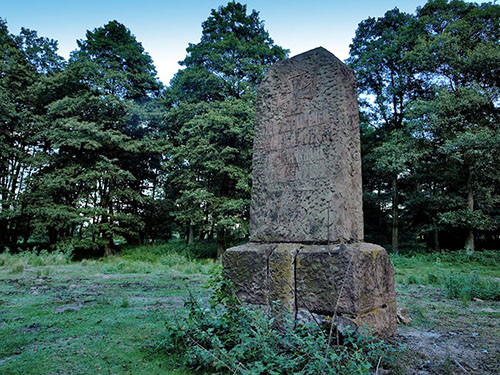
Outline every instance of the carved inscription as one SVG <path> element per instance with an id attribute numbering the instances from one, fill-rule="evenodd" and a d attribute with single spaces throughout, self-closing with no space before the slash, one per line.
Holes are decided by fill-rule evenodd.
<path id="1" fill-rule="evenodd" d="M 324 49 L 318 48 L 275 65 L 269 71 L 259 90 L 255 131 L 253 169 L 253 186 L 251 212 L 251 240 L 259 242 L 319 242 L 362 239 L 361 174 L 359 142 L 359 124 L 354 74 L 341 61 Z"/>

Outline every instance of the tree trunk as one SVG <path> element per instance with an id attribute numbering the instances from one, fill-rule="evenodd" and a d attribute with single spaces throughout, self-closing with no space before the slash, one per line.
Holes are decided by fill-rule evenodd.
<path id="1" fill-rule="evenodd" d="M 194 243 L 194 228 L 192 224 L 189 224 L 188 240 L 187 243 L 189 245 L 193 245 Z"/>
<path id="2" fill-rule="evenodd" d="M 106 236 L 103 232 L 104 248 L 104 256 L 107 257 L 111 256 L 113 252 L 113 241 L 106 233 Z"/>
<path id="3" fill-rule="evenodd" d="M 475 249 L 475 244 L 474 233 L 473 228 L 469 228 L 465 243 L 465 249 L 467 253 L 472 253 Z M 474 197 L 470 179 L 470 176 L 468 179 L 469 186 L 467 207 L 472 213 L 474 210 Z"/>
<path id="4" fill-rule="evenodd" d="M 439 230 L 437 225 L 435 222 L 434 227 L 434 249 L 435 251 L 439 251 Z"/>
<path id="5" fill-rule="evenodd" d="M 223 229 L 217 229 L 216 233 L 217 239 L 217 258 L 220 258 L 225 251 L 227 247 L 226 238 L 226 231 Z"/>
<path id="6" fill-rule="evenodd" d="M 394 177 L 392 181 L 392 248 L 394 253 L 397 254 L 399 253 L 399 216 L 397 184 L 397 177 Z"/>
<path id="7" fill-rule="evenodd" d="M 208 233 L 208 235 L 207 239 L 209 240 L 213 240 L 214 238 L 214 225 L 213 222 Z"/>

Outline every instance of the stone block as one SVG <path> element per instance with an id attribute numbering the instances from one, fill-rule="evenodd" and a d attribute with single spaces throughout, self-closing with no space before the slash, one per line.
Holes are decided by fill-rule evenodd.
<path id="1" fill-rule="evenodd" d="M 387 337 L 396 334 L 396 312 L 391 306 L 395 306 L 394 271 L 387 253 L 383 248 L 377 245 L 366 243 L 356 243 L 328 247 L 327 245 L 308 245 L 303 247 L 296 257 L 296 293 L 297 309 L 320 315 L 332 316 L 336 314 L 349 319 L 356 324 L 365 323 L 376 332 L 383 332 Z"/>
<path id="2" fill-rule="evenodd" d="M 241 302 L 262 305 L 268 305 L 268 257 L 277 245 L 269 244 L 246 243 L 247 244 L 231 248 L 226 250 L 223 256 L 223 271 L 224 277 L 232 281 L 234 285 L 237 296 Z"/>
<path id="3" fill-rule="evenodd" d="M 394 271 L 385 249 L 377 245 L 365 243 L 357 243 L 329 247 L 325 245 L 314 245 L 304 246 L 297 256 L 296 283 L 298 308 L 303 308 L 315 313 L 332 314 L 335 310 L 339 313 L 363 313 L 395 300 L 394 283 Z"/>
<path id="4" fill-rule="evenodd" d="M 379 337 L 391 337 L 397 335 L 397 328 L 396 301 L 394 300 L 367 312 L 358 314 L 353 318 L 351 319 L 358 327 L 363 326 L 367 327 L 370 333 Z"/>
<path id="5" fill-rule="evenodd" d="M 363 241 L 361 165 L 358 109 L 355 76 L 351 69 L 327 50 L 320 47 L 275 64 L 269 69 L 265 78 L 259 87 L 255 127 L 253 162 L 253 181 L 250 218 L 250 240 L 256 242 L 326 243 L 330 241 Z"/>
<path id="6" fill-rule="evenodd" d="M 361 243 L 334 245 L 315 245 L 291 243 L 263 244 L 255 243 L 248 244 L 228 249 L 223 257 L 224 275 L 233 281 L 237 295 L 242 302 L 251 304 L 269 306 L 273 315 L 279 320 L 285 318 L 296 319 L 299 311 L 306 312 L 319 316 L 324 316 L 326 320 L 336 314 L 344 326 L 346 321 L 351 322 L 352 329 L 364 324 L 372 329 L 375 334 L 382 336 L 391 336 L 396 334 L 397 325 L 394 285 L 394 271 L 386 251 L 380 246 L 367 243 Z"/>

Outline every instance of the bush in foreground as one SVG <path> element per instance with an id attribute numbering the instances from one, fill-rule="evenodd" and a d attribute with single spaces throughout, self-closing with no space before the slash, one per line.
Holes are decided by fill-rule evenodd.
<path id="1" fill-rule="evenodd" d="M 192 295 L 186 303 L 187 314 L 168 324 L 164 345 L 168 352 L 180 355 L 187 366 L 198 371 L 205 371 L 209 373 L 250 375 L 267 374 L 279 375 L 284 374 L 372 374 L 378 366 L 392 364 L 399 350 L 382 341 L 350 331 L 344 332 L 343 345 L 328 345 L 328 334 L 316 325 L 299 325 L 287 324 L 285 328 L 278 330 L 273 328 L 274 320 L 260 310 L 241 305 L 232 291 L 230 283 L 222 279 L 220 269 L 216 269 L 207 286 L 213 290 L 208 305 L 196 300 Z"/>

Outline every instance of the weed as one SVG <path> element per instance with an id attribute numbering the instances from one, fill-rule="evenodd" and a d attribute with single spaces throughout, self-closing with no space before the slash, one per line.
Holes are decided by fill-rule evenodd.
<path id="1" fill-rule="evenodd" d="M 114 256 L 103 259 L 105 265 L 103 268 L 103 273 L 148 273 L 152 272 L 156 269 L 173 269 L 179 272 L 189 274 L 208 274 L 213 266 L 214 262 L 210 259 L 200 259 L 193 257 L 186 253 L 172 251 L 170 246 L 163 245 L 157 247 L 145 246 L 130 248 Z"/>
<path id="2" fill-rule="evenodd" d="M 111 302 L 109 298 L 105 296 L 99 296 L 96 301 L 98 305 L 111 305 Z"/>
<path id="3" fill-rule="evenodd" d="M 343 346 L 328 347 L 328 334 L 316 325 L 295 325 L 291 322 L 286 322 L 280 330 L 274 328 L 274 319 L 266 315 L 264 311 L 240 305 L 232 291 L 231 284 L 222 278 L 219 273 L 215 273 L 207 286 L 213 291 L 208 308 L 191 296 L 185 303 L 188 310 L 187 315 L 167 325 L 164 347 L 168 352 L 180 354 L 188 366 L 199 371 L 206 371 L 210 373 L 220 373 L 224 371 L 241 374 L 321 374 L 325 366 L 325 373 L 346 374 L 371 374 L 381 358 L 386 365 L 393 363 L 398 350 L 382 341 L 350 331 L 344 331 Z"/>
<path id="4" fill-rule="evenodd" d="M 427 280 L 429 284 L 437 284 L 439 282 L 439 278 L 434 274 L 433 273 L 429 273 L 428 275 L 427 273 Z"/>
<path id="5" fill-rule="evenodd" d="M 449 353 L 447 353 L 445 360 L 443 364 L 444 370 L 445 375 L 451 375 L 453 374 L 452 361 L 451 357 Z"/>
<path id="6" fill-rule="evenodd" d="M 49 276 L 53 273 L 53 269 L 50 267 L 45 267 L 43 270 L 43 276 Z"/>
<path id="7" fill-rule="evenodd" d="M 105 260 L 107 264 L 103 268 L 103 272 L 109 274 L 121 274 L 144 273 L 151 273 L 152 269 L 151 265 L 148 263 L 136 261 L 136 262 L 125 260 L 115 257 Z"/>
<path id="8" fill-rule="evenodd" d="M 35 267 L 51 265 L 63 265 L 71 263 L 71 254 L 68 252 L 58 251 L 48 252 L 46 249 L 39 252 L 33 251 L 27 251 L 16 254 L 4 253 L 0 254 L 0 266 L 15 266 L 22 262 L 25 268 L 28 266 Z"/>
<path id="9" fill-rule="evenodd" d="M 123 296 L 121 305 L 119 306 L 122 308 L 126 308 L 130 306 L 129 301 L 127 296 Z"/>
<path id="10" fill-rule="evenodd" d="M 25 263 L 21 262 L 23 261 L 18 261 L 11 266 L 10 271 L 12 273 L 23 273 L 25 269 Z"/>
<path id="11" fill-rule="evenodd" d="M 415 276 L 411 275 L 408 278 L 408 279 L 407 283 L 410 284 L 417 284 L 419 283 L 417 278 Z"/>

